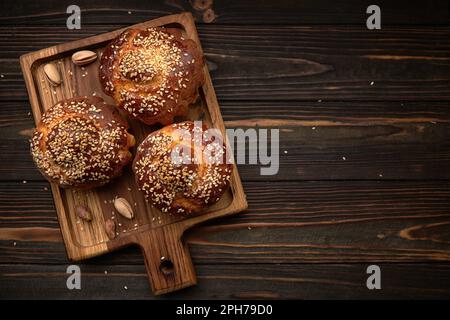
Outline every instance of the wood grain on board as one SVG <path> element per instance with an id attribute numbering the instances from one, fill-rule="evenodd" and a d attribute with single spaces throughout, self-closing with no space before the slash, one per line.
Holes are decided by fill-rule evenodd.
<path id="1" fill-rule="evenodd" d="M 197 23 L 214 24 L 237 24 L 245 26 L 251 24 L 261 25 L 280 24 L 284 25 L 293 24 L 353 24 L 365 27 L 368 15 L 366 11 L 368 6 L 375 3 L 369 0 L 351 0 L 341 1 L 315 0 L 279 0 L 275 2 L 260 0 L 243 1 L 217 0 L 152 0 L 151 2 L 139 0 L 128 0 L 125 5 L 122 0 L 77 0 L 76 4 L 80 7 L 82 14 L 82 25 L 113 23 L 133 24 L 166 15 L 187 11 L 193 14 Z M 381 8 L 383 25 L 421 25 L 425 24 L 446 25 L 450 23 L 448 1 L 444 0 L 413 1 L 409 0 L 377 0 L 376 4 Z M 68 0 L 58 1 L 51 0 L 27 1 L 15 2 L 3 1 L 0 6 L 0 24 L 9 25 L 50 25 L 59 24 L 64 25 L 68 16 L 66 12 L 67 7 L 75 3 Z"/>
<path id="2" fill-rule="evenodd" d="M 425 262 L 450 262 L 450 238 L 448 232 L 450 224 L 450 183 L 446 181 L 393 181 L 389 182 L 367 181 L 308 181 L 304 182 L 248 182 L 244 183 L 249 205 L 247 210 L 238 215 L 199 226 L 186 233 L 185 240 L 190 248 L 194 264 L 289 263 L 314 263 Z M 45 182 L 2 182 L 0 186 L 2 231 L 0 235 L 0 263 L 29 263 L 52 264 L 66 263 L 66 257 L 51 195 Z M 104 264 L 142 264 L 142 256 L 138 248 L 128 248 L 104 257 L 95 258 L 91 263 Z"/>
<path id="3" fill-rule="evenodd" d="M 243 28 L 239 26 L 208 25 L 199 27 L 199 36 L 202 42 L 215 89 L 220 101 L 315 101 L 319 100 L 326 101 L 437 101 L 450 99 L 450 27 L 387 27 L 370 33 L 364 28 L 352 26 L 250 26 Z M 117 29 L 125 25 L 89 26 L 76 32 L 58 27 L 34 27 L 0 28 L 1 49 L 0 54 L 0 73 L 4 75 L 0 80 L 0 101 L 27 100 L 19 67 L 16 60 L 23 53 Z"/>
<path id="4" fill-rule="evenodd" d="M 450 145 L 447 138 L 450 134 L 450 110 L 447 102 L 294 102 L 245 102 L 225 101 L 220 104 L 226 127 L 230 129 L 241 128 L 245 130 L 255 128 L 279 129 L 279 172 L 272 176 L 260 176 L 261 165 L 238 164 L 239 173 L 244 181 L 282 181 L 310 180 L 351 179 L 407 180 L 446 179 L 450 178 Z M 0 165 L 0 175 L 0 180 L 42 180 L 42 176 L 35 167 L 29 154 L 29 136 L 34 125 L 31 117 L 28 103 L 9 102 L 3 104 L 0 110 L 2 130 L 3 134 L 0 138 Z M 236 143 L 236 147 L 245 148 L 245 153 L 258 151 L 254 145 Z"/>
<path id="5" fill-rule="evenodd" d="M 368 264 L 303 264 L 299 265 L 287 264 L 250 264 L 229 267 L 227 264 L 203 265 L 198 266 L 198 285 L 161 297 L 155 297 L 148 294 L 149 290 L 144 265 L 100 265 L 86 264 L 80 265 L 82 272 L 82 290 L 67 290 L 65 285 L 67 278 L 66 269 L 68 265 L 44 265 L 40 264 L 26 265 L 0 265 L 0 298 L 31 299 L 47 299 L 55 296 L 61 299 L 81 299 L 88 297 L 99 299 L 173 299 L 448 299 L 450 295 L 450 277 L 448 264 L 415 264 L 379 264 L 383 271 L 382 290 L 368 290 L 366 284 Z M 33 289 L 19 291 L 18 288 L 32 288 Z"/>

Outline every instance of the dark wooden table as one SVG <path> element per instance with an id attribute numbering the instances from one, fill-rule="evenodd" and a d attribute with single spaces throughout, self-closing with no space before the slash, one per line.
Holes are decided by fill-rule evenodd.
<path id="1" fill-rule="evenodd" d="M 82 263 L 82 290 L 67 290 L 66 283 L 68 265 L 51 195 L 47 184 L 35 168 L 30 157 L 28 140 L 34 125 L 18 59 L 21 54 L 56 44 L 94 35 L 167 14 L 190 11 L 195 17 L 227 128 L 280 128 L 280 172 L 274 176 L 260 176 L 258 166 L 240 165 L 239 169 L 249 201 L 249 209 L 236 217 L 211 222 L 185 234 L 198 274 L 199 285 L 164 297 L 172 298 L 450 298 L 450 23 L 448 1 L 376 1 L 382 11 L 382 29 L 369 31 L 366 27 L 368 1 L 273 1 L 170 1 L 76 0 L 82 11 L 82 30 L 66 30 L 66 9 L 73 1 L 2 1 L 0 8 L 0 276 L 0 298 L 152 298 L 141 254 L 137 248 L 130 248 Z M 371 263 L 381 266 L 382 290 L 368 290 L 366 269 Z"/>

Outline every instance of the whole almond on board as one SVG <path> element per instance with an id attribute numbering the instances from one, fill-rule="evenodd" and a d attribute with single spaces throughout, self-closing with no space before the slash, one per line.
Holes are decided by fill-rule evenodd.
<path id="1" fill-rule="evenodd" d="M 48 81 L 49 81 L 51 85 L 56 86 L 58 86 L 62 81 L 60 74 L 57 67 L 53 63 L 49 63 L 44 66 L 44 72 Z"/>
<path id="2" fill-rule="evenodd" d="M 119 213 L 123 216 L 128 219 L 133 219 L 134 214 L 131 206 L 126 199 L 122 198 L 116 198 L 114 201 L 114 206 Z"/>
<path id="3" fill-rule="evenodd" d="M 78 205 L 76 208 L 76 212 L 78 217 L 85 221 L 90 222 L 92 219 L 92 215 L 90 211 L 86 206 L 82 205 Z"/>
<path id="4" fill-rule="evenodd" d="M 113 240 L 116 236 L 116 225 L 114 221 L 110 219 L 109 219 L 105 221 L 105 230 L 107 235 L 109 239 Z"/>
<path id="5" fill-rule="evenodd" d="M 83 50 L 77 52 L 72 55 L 72 62 L 77 65 L 81 66 L 86 65 L 91 63 L 97 59 L 97 55 L 95 52 L 87 50 Z"/>

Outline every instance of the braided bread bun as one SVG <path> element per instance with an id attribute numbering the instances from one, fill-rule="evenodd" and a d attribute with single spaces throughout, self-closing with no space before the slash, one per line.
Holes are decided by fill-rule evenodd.
<path id="1" fill-rule="evenodd" d="M 78 97 L 59 102 L 46 111 L 32 136 L 31 145 L 31 153 L 38 168 L 49 181 L 55 182 L 64 187 L 90 188 L 102 185 L 108 182 L 113 178 L 120 175 L 124 166 L 131 160 L 132 156 L 128 149 L 136 143 L 133 136 L 127 132 L 128 124 L 113 106 L 107 105 L 100 97 Z"/>
<path id="2" fill-rule="evenodd" d="M 222 139 L 210 141 L 206 138 L 214 129 L 207 130 L 206 126 L 199 126 L 195 123 L 188 121 L 167 126 L 150 134 L 139 146 L 133 165 L 133 169 L 138 187 L 143 191 L 146 198 L 151 204 L 163 212 L 187 214 L 196 213 L 218 201 L 228 187 L 233 167 L 230 161 L 226 161 L 228 154 Z"/>
<path id="3" fill-rule="evenodd" d="M 204 63 L 202 54 L 194 41 L 182 37 L 181 30 L 157 27 L 144 30 L 128 29 L 108 45 L 102 55 L 99 70 L 99 76 L 105 93 L 113 97 L 117 105 L 128 113 L 132 117 L 150 125 L 155 123 L 172 124 L 174 116 L 181 116 L 187 114 L 189 104 L 194 102 L 198 94 L 198 89 L 204 81 L 203 67 Z"/>

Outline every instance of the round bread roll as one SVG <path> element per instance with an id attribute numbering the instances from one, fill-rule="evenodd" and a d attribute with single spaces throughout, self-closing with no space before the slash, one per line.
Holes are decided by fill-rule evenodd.
<path id="1" fill-rule="evenodd" d="M 113 97 L 117 105 L 128 113 L 130 117 L 137 119 L 149 125 L 160 123 L 164 125 L 173 123 L 175 116 L 187 115 L 188 105 L 194 102 L 198 95 L 198 88 L 204 83 L 203 64 L 204 66 L 203 56 L 196 43 L 192 40 L 183 38 L 180 29 L 155 27 L 145 30 L 127 29 L 107 46 L 102 55 L 100 63 L 99 76 L 105 93 Z"/>
<path id="2" fill-rule="evenodd" d="M 58 183 L 61 187 L 91 188 L 105 184 L 122 173 L 122 168 L 131 161 L 132 155 L 129 150 L 135 143 L 134 136 L 127 132 L 128 124 L 113 106 L 107 105 L 100 97 L 78 97 L 59 102 L 46 111 L 43 115 L 39 124 L 33 134 L 31 142 L 31 150 L 32 156 L 38 168 L 49 181 Z"/>
<path id="3" fill-rule="evenodd" d="M 217 134 L 217 130 L 207 128 L 196 123 L 188 121 L 167 126 L 150 134 L 139 146 L 133 165 L 133 169 L 138 187 L 144 194 L 148 202 L 163 212 L 182 214 L 190 214 L 199 212 L 218 201 L 228 188 L 233 167 L 221 135 L 219 139 L 209 139 L 208 137 L 213 131 Z"/>

